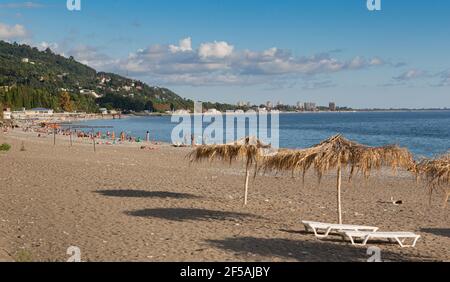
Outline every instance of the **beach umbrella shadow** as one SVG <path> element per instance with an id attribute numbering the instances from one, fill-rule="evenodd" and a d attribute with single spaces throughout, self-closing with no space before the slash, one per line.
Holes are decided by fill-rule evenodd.
<path id="1" fill-rule="evenodd" d="M 423 228 L 419 230 L 422 232 L 432 234 L 438 236 L 446 237 L 450 238 L 450 228 Z"/>
<path id="2" fill-rule="evenodd" d="M 257 216 L 250 214 L 246 213 L 242 213 L 222 211 L 201 209 L 187 208 L 157 208 L 153 209 L 145 209 L 143 210 L 129 211 L 125 213 L 130 216 L 152 218 L 158 218 L 173 221 L 208 221 L 212 220 L 227 221 L 225 220 L 234 221 L 239 221 L 245 218 L 257 218 Z"/>
<path id="3" fill-rule="evenodd" d="M 197 199 L 202 197 L 196 195 L 184 193 L 171 192 L 165 191 L 153 191 L 139 190 L 125 189 L 123 190 L 101 190 L 94 192 L 104 196 L 111 197 L 137 198 L 162 198 L 183 199 Z"/>

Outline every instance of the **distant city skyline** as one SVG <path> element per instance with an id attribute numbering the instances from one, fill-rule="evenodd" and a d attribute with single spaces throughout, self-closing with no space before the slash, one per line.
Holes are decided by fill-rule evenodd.
<path id="1" fill-rule="evenodd" d="M 450 60 L 449 55 L 450 5 L 449 1 L 382 1 L 382 11 L 368 11 L 365 0 L 334 1 L 330 0 L 299 1 L 295 0 L 262 0 L 228 1 L 218 0 L 82 1 L 82 11 L 67 11 L 66 0 L 18 1 L 0 0 L 0 40 L 28 44 L 42 49 L 51 48 L 54 52 L 74 58 L 100 71 L 112 72 L 138 79 L 150 84 L 170 88 L 181 96 L 195 100 L 224 102 L 234 104 L 241 100 L 257 105 L 280 101 L 294 106 L 298 101 L 310 101 L 327 107 L 331 101 L 340 106 L 359 108 L 439 108 L 450 107 Z"/>

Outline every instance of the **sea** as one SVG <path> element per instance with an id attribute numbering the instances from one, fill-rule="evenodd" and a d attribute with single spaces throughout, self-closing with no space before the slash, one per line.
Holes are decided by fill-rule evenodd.
<path id="1" fill-rule="evenodd" d="M 342 134 L 347 138 L 371 146 L 379 146 L 389 144 L 395 144 L 406 147 L 418 157 L 430 157 L 445 153 L 450 150 L 450 111 L 390 111 L 386 112 L 336 112 L 304 113 L 281 113 L 279 117 L 279 143 L 281 148 L 306 148 L 312 146 L 333 135 Z M 131 136 L 144 138 L 149 130 L 151 140 L 154 140 L 171 143 L 172 130 L 178 123 L 172 122 L 170 116 L 156 116 L 134 117 L 111 120 L 96 120 L 83 122 L 84 125 L 99 126 L 113 126 L 117 136 L 122 131 Z M 202 127 L 207 127 L 209 123 L 205 123 Z"/>

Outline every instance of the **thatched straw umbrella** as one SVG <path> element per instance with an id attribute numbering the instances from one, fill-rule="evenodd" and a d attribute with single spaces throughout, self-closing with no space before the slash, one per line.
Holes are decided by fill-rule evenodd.
<path id="1" fill-rule="evenodd" d="M 383 166 L 390 166 L 394 169 L 401 167 L 409 169 L 413 166 L 413 158 L 411 153 L 406 149 L 392 145 L 380 147 L 371 147 L 363 145 L 347 140 L 341 135 L 336 135 L 311 148 L 300 150 L 283 152 L 273 156 L 265 158 L 263 166 L 264 170 L 286 170 L 294 172 L 302 172 L 304 178 L 307 171 L 312 167 L 316 172 L 320 181 L 323 175 L 330 170 L 337 169 L 337 194 L 338 222 L 342 224 L 341 188 L 343 168 L 350 168 L 350 181 L 355 172 L 360 173 L 368 179 L 372 170 L 379 169 Z"/>
<path id="2" fill-rule="evenodd" d="M 188 156 L 192 162 L 199 162 L 205 160 L 211 161 L 218 160 L 231 163 L 235 161 L 244 160 L 245 162 L 246 175 L 245 182 L 245 186 L 244 205 L 247 205 L 248 199 L 248 191 L 250 171 L 251 166 L 255 165 L 255 177 L 258 169 L 258 162 L 264 154 L 264 150 L 270 148 L 270 145 L 265 145 L 260 141 L 253 137 L 248 137 L 233 143 L 218 145 L 204 145 L 196 147 Z"/>
<path id="3" fill-rule="evenodd" d="M 427 183 L 430 190 L 430 202 L 433 191 L 439 188 L 443 188 L 446 190 L 446 194 L 444 204 L 444 208 L 447 206 L 450 195 L 450 152 L 444 155 L 433 159 L 425 159 L 416 165 L 415 170 L 417 177 L 423 176 Z"/>

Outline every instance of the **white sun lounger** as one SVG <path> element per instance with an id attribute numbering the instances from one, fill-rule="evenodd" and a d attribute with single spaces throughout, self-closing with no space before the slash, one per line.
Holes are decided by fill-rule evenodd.
<path id="1" fill-rule="evenodd" d="M 375 232 L 380 228 L 369 226 L 354 225 L 340 224 L 334 224 L 318 222 L 308 221 L 302 221 L 305 227 L 305 231 L 313 231 L 317 238 L 324 238 L 328 236 L 332 231 L 338 232 L 347 231 L 366 231 Z M 322 231 L 324 232 L 319 232 Z"/>
<path id="2" fill-rule="evenodd" d="M 415 247 L 418 240 L 421 236 L 411 232 L 372 232 L 354 231 L 350 231 L 342 231 L 342 234 L 349 238 L 352 244 L 355 245 L 363 246 L 367 245 L 368 241 L 372 239 L 387 239 L 392 242 L 394 241 L 398 243 L 402 248 L 409 247 Z M 408 239 L 412 239 L 412 244 L 409 245 L 404 243 Z M 362 240 L 362 243 L 355 243 L 355 239 L 359 239 Z"/>

